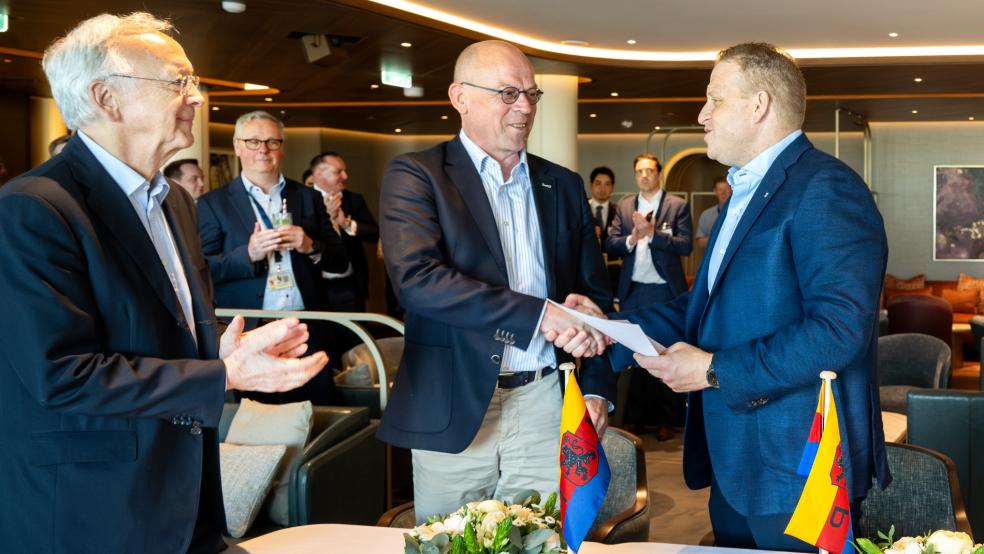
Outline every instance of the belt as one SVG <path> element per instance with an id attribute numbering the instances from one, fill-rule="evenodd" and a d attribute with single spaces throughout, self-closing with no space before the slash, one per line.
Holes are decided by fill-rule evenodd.
<path id="1" fill-rule="evenodd" d="M 501 389 L 512 389 L 524 386 L 532 382 L 537 381 L 550 375 L 557 370 L 553 367 L 548 367 L 533 371 L 527 371 L 499 374 L 497 387 Z"/>

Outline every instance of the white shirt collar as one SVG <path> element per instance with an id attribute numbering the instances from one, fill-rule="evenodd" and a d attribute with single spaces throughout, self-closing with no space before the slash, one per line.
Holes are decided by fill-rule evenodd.
<path id="1" fill-rule="evenodd" d="M 135 193 L 148 186 L 148 181 L 135 170 L 106 150 L 82 130 L 78 130 L 77 133 L 79 137 L 101 165 L 114 180 L 127 197 L 131 197 Z M 151 178 L 149 188 L 150 194 L 156 198 L 159 204 L 163 204 L 164 199 L 169 191 L 170 186 L 159 171 Z M 141 202 L 145 204 L 147 199 L 141 198 Z"/>
<path id="2" fill-rule="evenodd" d="M 485 168 L 485 164 L 490 163 L 494 164 L 501 176 L 501 165 L 493 158 L 470 139 L 462 128 L 459 135 L 462 143 L 477 171 L 481 174 Z M 519 161 L 510 174 L 510 180 L 513 180 L 513 176 L 517 170 L 525 171 L 527 160 L 527 154 L 525 148 L 519 152 Z"/>

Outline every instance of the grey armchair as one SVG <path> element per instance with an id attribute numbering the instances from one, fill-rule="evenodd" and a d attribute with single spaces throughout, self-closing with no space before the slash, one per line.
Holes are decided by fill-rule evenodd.
<path id="1" fill-rule="evenodd" d="M 872 488 L 863 502 L 858 527 L 859 537 L 876 538 L 878 531 L 887 532 L 891 525 L 895 525 L 895 537 L 922 535 L 928 530 L 950 530 L 971 533 L 971 528 L 964 511 L 954 464 L 948 457 L 932 450 L 904 444 L 885 443 L 889 466 L 893 479 L 890 485 L 883 491 L 876 486 Z"/>
<path id="2" fill-rule="evenodd" d="M 289 526 L 317 523 L 337 523 L 372 524 L 385 509 L 385 446 L 374 436 L 379 423 L 369 421 L 369 409 L 361 407 L 314 406 L 311 437 L 298 460 L 291 467 L 288 494 Z M 239 404 L 226 404 L 218 428 L 219 440 L 224 440 Z M 256 536 L 278 528 L 274 523 L 259 519 L 251 528 L 249 536 Z"/>
<path id="3" fill-rule="evenodd" d="M 981 432 L 984 427 L 984 393 L 976 392 L 947 390 L 943 391 L 913 391 L 909 394 L 908 443 L 937 450 L 953 460 L 959 480 L 962 497 L 971 526 L 977 533 L 977 542 L 984 540 L 984 436 Z"/>
<path id="4" fill-rule="evenodd" d="M 878 337 L 878 360 L 877 371 L 879 382 L 881 406 L 883 410 L 905 414 L 907 407 L 907 395 L 910 390 L 922 388 L 927 389 L 940 389 L 948 387 L 950 375 L 950 346 L 936 337 L 918 333 L 903 333 Z"/>

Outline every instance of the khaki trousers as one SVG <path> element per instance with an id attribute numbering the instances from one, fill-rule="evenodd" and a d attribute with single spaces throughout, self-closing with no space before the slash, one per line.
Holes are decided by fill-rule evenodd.
<path id="1" fill-rule="evenodd" d="M 559 436 L 562 399 L 558 381 L 561 372 L 557 371 L 545 378 L 514 389 L 496 389 L 478 432 L 470 445 L 462 453 L 454 454 L 422 450 L 412 450 L 415 512 L 418 525 L 430 516 L 453 512 L 466 503 L 477 500 L 496 499 L 510 503 L 516 493 L 530 489 L 540 492 L 543 498 L 558 489 L 559 473 Z"/>

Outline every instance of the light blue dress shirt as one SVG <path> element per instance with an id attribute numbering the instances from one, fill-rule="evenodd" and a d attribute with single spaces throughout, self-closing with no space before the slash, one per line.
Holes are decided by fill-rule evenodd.
<path id="1" fill-rule="evenodd" d="M 129 200 L 152 242 L 177 296 L 192 336 L 197 345 L 197 337 L 190 290 L 184 268 L 171 231 L 164 215 L 162 207 L 170 187 L 159 170 L 149 181 L 123 162 L 111 154 L 80 130 L 77 134 L 97 160 L 113 179 Z"/>
<path id="2" fill-rule="evenodd" d="M 264 293 L 262 310 L 304 310 L 304 304 L 292 268 L 291 252 L 283 249 L 278 263 L 272 253 L 268 257 L 268 276 Z M 281 175 L 278 183 L 271 188 L 269 194 L 250 181 L 244 173 L 240 175 L 247 194 L 256 201 L 249 201 L 258 222 L 265 227 L 256 204 L 264 209 L 269 221 L 274 221 L 274 215 L 280 213 L 282 206 L 282 192 L 285 185 L 285 178 Z M 292 287 L 279 289 L 271 288 L 269 276 L 276 272 L 278 264 L 282 272 L 291 276 Z"/>
<path id="3" fill-rule="evenodd" d="M 712 291 L 717 278 L 721 263 L 736 229 L 745 211 L 764 177 L 780 154 L 795 140 L 802 135 L 802 130 L 796 130 L 777 143 L 763 151 L 744 166 L 737 168 L 733 167 L 729 169 L 727 179 L 732 188 L 732 194 L 724 220 L 721 225 L 710 256 L 708 271 L 708 292 Z"/>
<path id="4" fill-rule="evenodd" d="M 479 174 L 496 223 L 506 264 L 509 286 L 511 290 L 545 300 L 548 294 L 541 230 L 534 200 L 525 150 L 520 152 L 520 161 L 512 170 L 508 180 L 503 180 L 502 169 L 499 163 L 480 148 L 462 130 L 460 134 L 462 143 Z M 500 367 L 500 373 L 533 371 L 549 366 L 556 366 L 556 355 L 551 344 L 547 342 L 539 331 L 539 323 L 528 348 L 524 350 L 509 345 L 505 346 Z"/>

